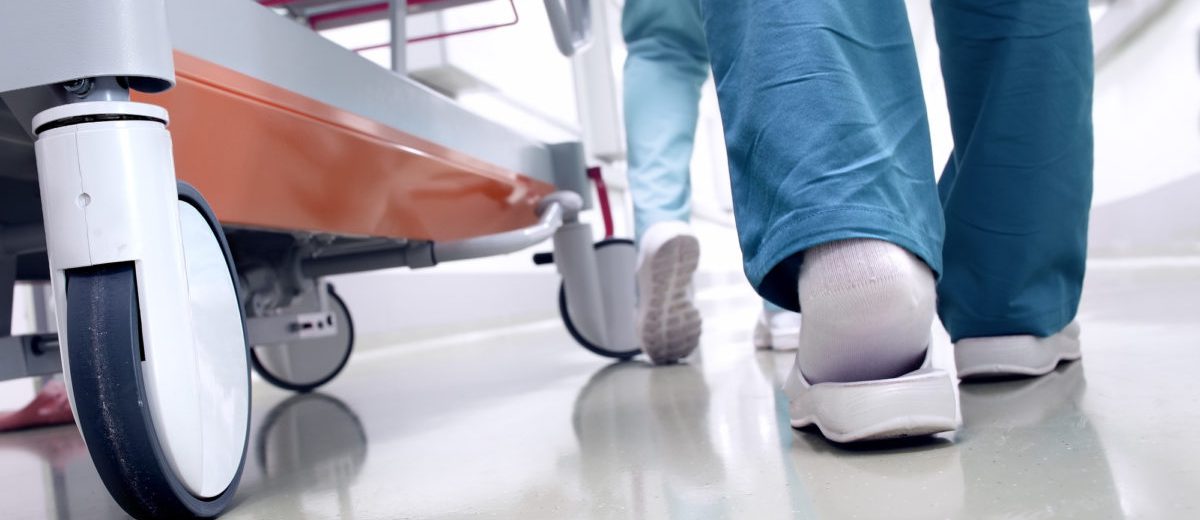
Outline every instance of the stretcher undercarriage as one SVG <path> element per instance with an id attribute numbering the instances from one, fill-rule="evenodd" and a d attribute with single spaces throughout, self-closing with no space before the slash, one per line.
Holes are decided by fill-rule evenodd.
<path id="1" fill-rule="evenodd" d="M 593 241 L 591 226 L 578 218 L 591 199 L 581 143 L 542 143 L 466 110 L 452 100 L 323 39 L 313 31 L 249 0 L 95 0 L 70 4 L 25 0 L 0 3 L 0 290 L 10 290 L 17 280 L 50 280 L 57 312 L 57 333 L 11 337 L 11 298 L 0 298 L 0 380 L 63 371 L 80 431 L 106 488 L 127 512 L 138 517 L 212 517 L 228 508 L 240 477 L 248 439 L 251 366 L 272 384 L 298 391 L 315 389 L 337 375 L 350 355 L 354 337 L 351 313 L 324 278 L 330 275 L 396 267 L 425 268 L 444 262 L 516 252 L 553 237 L 554 251 L 537 259 L 555 263 L 564 280 L 559 305 L 573 338 L 605 357 L 628 358 L 637 353 L 633 331 L 633 245 L 624 239 Z M 570 54 L 587 40 L 587 0 L 546 0 L 559 49 Z M 311 8 L 348 0 L 301 0 Z M 386 11 L 402 21 L 402 2 Z M 407 7 L 427 9 L 438 2 L 420 1 Z"/>

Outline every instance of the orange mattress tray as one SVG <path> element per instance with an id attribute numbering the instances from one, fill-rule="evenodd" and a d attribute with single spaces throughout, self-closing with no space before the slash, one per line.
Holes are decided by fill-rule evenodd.
<path id="1" fill-rule="evenodd" d="M 266 229 L 442 241 L 474 237 L 516 229 L 536 223 L 534 207 L 538 200 L 555 189 L 552 185 L 495 166 L 406 133 L 206 61 L 176 51 L 177 86 L 163 94 L 136 94 L 134 99 L 166 107 L 170 115 L 177 176 L 201 190 L 224 225 Z"/>

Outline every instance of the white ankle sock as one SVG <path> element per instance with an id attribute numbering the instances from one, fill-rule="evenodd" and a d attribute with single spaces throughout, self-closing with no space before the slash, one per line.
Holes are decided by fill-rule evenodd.
<path id="1" fill-rule="evenodd" d="M 798 364 L 808 383 L 865 381 L 892 378 L 916 369 L 922 362 L 931 337 L 931 327 L 935 309 L 935 280 L 928 266 L 903 248 L 885 241 L 865 239 L 851 239 L 821 245 L 805 251 L 798 284 L 802 319 Z"/>

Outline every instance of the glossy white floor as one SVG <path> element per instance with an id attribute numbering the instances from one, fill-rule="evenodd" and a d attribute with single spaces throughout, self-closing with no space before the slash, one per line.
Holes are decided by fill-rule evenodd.
<path id="1" fill-rule="evenodd" d="M 362 352 L 323 393 L 297 396 L 257 385 L 251 451 L 237 505 L 226 518 L 326 519 L 457 518 L 461 517 L 524 518 L 1194 518 L 1200 515 L 1200 452 L 1194 434 L 1200 427 L 1200 387 L 1195 382 L 1200 359 L 1200 258 L 1099 260 L 1091 266 L 1082 314 L 1085 358 L 1043 378 L 961 386 L 963 424 L 959 432 L 928 441 L 843 448 L 787 426 L 780 382 L 792 356 L 751 350 L 748 333 L 758 303 L 741 287 L 702 293 L 707 322 L 701 358 L 681 367 L 651 368 L 638 362 L 611 365 L 575 346 L 557 322 L 449 337 L 400 348 Z M 66 427 L 0 435 L 0 505 L 3 518 L 123 518 L 100 484 L 75 429 Z M 938 354 L 949 360 L 944 337 Z"/>

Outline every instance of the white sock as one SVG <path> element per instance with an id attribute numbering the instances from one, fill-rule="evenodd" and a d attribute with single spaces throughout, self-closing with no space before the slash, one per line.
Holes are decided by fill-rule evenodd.
<path id="1" fill-rule="evenodd" d="M 808 383 L 865 381 L 892 378 L 916 369 L 922 363 L 931 335 L 931 327 L 935 309 L 935 280 L 928 266 L 903 248 L 885 241 L 865 239 L 851 239 L 821 245 L 805 251 L 798 283 L 802 319 L 798 364 Z"/>

